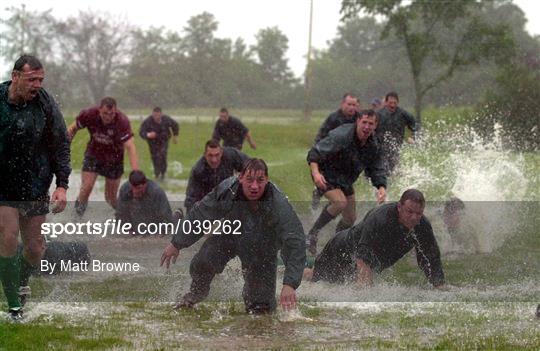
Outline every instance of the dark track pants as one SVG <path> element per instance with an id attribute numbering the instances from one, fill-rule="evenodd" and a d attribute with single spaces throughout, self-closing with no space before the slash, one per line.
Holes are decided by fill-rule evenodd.
<path id="1" fill-rule="evenodd" d="M 165 175 L 167 168 L 167 164 L 168 142 L 162 143 L 154 143 L 150 144 L 150 149 L 151 157 L 154 169 L 154 173 L 157 179 L 160 175 Z"/>
<path id="2" fill-rule="evenodd" d="M 276 287 L 276 281 L 277 255 L 269 250 L 262 249 L 254 256 L 252 249 L 246 250 L 236 235 L 211 235 L 191 261 L 190 272 L 192 279 L 190 293 L 195 303 L 204 300 L 208 295 L 212 280 L 216 274 L 222 273 L 227 263 L 238 255 L 241 261 L 244 280 L 243 297 L 247 312 L 261 313 L 274 311 L 276 307 L 275 291 Z"/>
<path id="3" fill-rule="evenodd" d="M 352 258 L 347 247 L 346 235 L 348 231 L 342 231 L 332 238 L 325 246 L 321 253 L 316 257 L 313 270 L 313 276 L 312 281 L 315 282 L 320 280 L 332 283 L 346 283 L 354 280 L 356 272 L 356 267 L 355 262 Z"/>

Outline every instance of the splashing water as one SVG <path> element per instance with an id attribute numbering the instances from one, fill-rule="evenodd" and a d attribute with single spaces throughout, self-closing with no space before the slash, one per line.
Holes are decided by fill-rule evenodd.
<path id="1" fill-rule="evenodd" d="M 278 320 L 281 322 L 292 322 L 299 321 L 308 322 L 312 322 L 315 321 L 311 318 L 303 316 L 299 310 L 297 309 L 286 311 L 280 309 L 277 315 Z"/>
<path id="2" fill-rule="evenodd" d="M 467 128 L 454 128 L 451 133 L 426 135 L 418 145 L 411 146 L 405 145 L 402 151 L 402 161 L 390 190 L 392 198 L 397 199 L 402 192 L 409 188 L 415 187 L 423 191 L 428 201 L 446 201 L 452 196 L 459 198 L 467 204 L 462 223 L 475 243 L 474 251 L 478 253 L 490 253 L 499 248 L 502 244 L 516 233 L 516 228 L 525 219 L 518 209 L 506 202 L 536 201 L 534 191 L 529 190 L 537 182 L 526 175 L 524 154 L 504 150 L 501 139 L 497 133 L 489 143 L 485 143 L 475 132 Z M 436 233 L 445 230 L 442 225 L 438 227 Z"/>
<path id="3" fill-rule="evenodd" d="M 451 195 L 459 197 L 462 201 L 518 201 L 527 200 L 527 190 L 529 186 L 529 181 L 525 175 L 523 155 L 503 149 L 500 137 L 496 134 L 489 143 L 484 143 L 480 137 L 473 131 L 466 128 L 452 130 L 452 134 L 426 135 L 420 143 L 412 146 L 406 145 L 402 151 L 402 161 L 397 174 L 392 192 L 396 196 L 411 187 L 417 187 L 425 190 L 432 197 L 428 200 L 445 200 Z"/>
<path id="4" fill-rule="evenodd" d="M 262 345 L 278 347 L 295 340 L 350 341 L 352 335 L 367 339 L 374 335 L 407 341 L 395 327 L 395 320 L 413 320 L 404 324 L 412 326 L 416 323 L 412 318 L 417 315 L 428 320 L 436 320 L 435 326 L 418 330 L 429 337 L 446 335 L 449 321 L 458 320 L 449 332 L 468 333 L 470 327 L 458 317 L 464 314 L 472 316 L 462 320 L 477 322 L 476 315 L 501 321 L 495 328 L 489 321 L 481 325 L 487 335 L 524 330 L 532 329 L 527 316 L 531 305 L 540 295 L 538 276 L 530 273 L 503 281 L 489 277 L 479 282 L 454 277 L 460 267 L 448 272 L 448 291 L 438 291 L 429 286 L 416 266 L 412 283 L 402 283 L 404 274 L 396 266 L 375 277 L 376 284 L 368 289 L 359 289 L 354 285 L 333 285 L 322 282 L 303 282 L 298 291 L 300 310 L 288 312 L 280 311 L 273 318 L 249 318 L 220 305 L 220 301 L 234 300 L 238 311 L 243 311 L 241 268 L 239 259 L 231 260 L 224 272 L 214 279 L 208 300 L 203 305 L 201 315 L 208 309 L 212 309 L 206 320 L 187 315 L 160 318 L 170 310 L 168 303 L 177 299 L 190 288 L 189 263 L 198 247 L 184 250 L 168 276 L 158 265 L 160 255 L 167 242 L 163 240 L 136 240 L 107 244 L 97 240 L 88 242 L 96 258 L 113 260 L 119 257 L 140 261 L 144 269 L 140 273 L 121 276 L 94 274 L 79 274 L 49 278 L 55 285 L 39 303 L 30 303 L 29 320 L 39 320 L 42 316 L 59 315 L 80 324 L 90 317 L 93 322 L 112 312 L 123 312 L 126 331 L 141 327 L 140 336 L 136 336 L 134 346 L 158 348 L 179 338 L 185 341 L 197 339 L 196 348 L 228 346 L 234 348 Z M 479 253 L 493 253 L 517 233 L 518 223 L 524 219 L 519 207 L 510 201 L 538 200 L 538 193 L 530 190 L 535 181 L 527 172 L 525 155 L 505 151 L 496 136 L 491 143 L 485 144 L 471 131 L 453 129 L 452 134 L 427 136 L 416 146 L 403 146 L 401 165 L 389 189 L 394 200 L 407 188 L 416 187 L 423 191 L 429 201 L 445 201 L 451 196 L 457 196 L 467 203 L 462 221 L 466 235 L 473 236 L 478 243 Z M 133 294 L 133 301 L 145 301 L 144 307 L 137 309 L 118 303 L 91 302 L 81 303 L 76 300 L 92 301 L 94 296 L 84 291 L 108 279 Z M 437 234 L 444 231 L 439 205 L 427 215 Z M 200 321 L 203 328 L 174 334 L 167 332 L 186 321 Z M 103 186 L 98 182 L 90 200 L 103 201 Z M 78 173 L 68 194 L 72 200 L 77 194 L 80 182 Z M 183 172 L 181 163 L 173 162 L 170 173 L 176 176 Z M 364 320 L 384 317 L 391 313 L 391 321 L 374 320 L 373 325 L 367 324 Z M 151 298 L 139 294 L 146 289 L 151 291 L 154 286 L 160 286 Z M 304 228 L 311 226 L 315 218 L 302 217 Z M 458 263 L 468 265 L 470 256 L 460 255 Z M 137 324 L 139 316 L 143 317 L 147 330 Z M 274 167 L 283 165 L 285 161 L 272 159 Z M 527 254 L 519 253 L 525 261 L 534 250 L 534 246 Z M 110 216 L 110 211 L 103 210 L 99 218 Z M 280 270 L 277 281 L 279 287 L 283 276 Z M 155 340 L 148 336 L 161 333 Z M 147 338 L 156 344 L 145 344 Z M 437 344 L 426 342 L 429 347 Z M 182 184 L 171 183 L 178 188 Z"/>
<path id="5" fill-rule="evenodd" d="M 183 173 L 183 166 L 181 162 L 177 161 L 172 161 L 170 164 L 170 169 L 174 177 L 179 176 Z"/>

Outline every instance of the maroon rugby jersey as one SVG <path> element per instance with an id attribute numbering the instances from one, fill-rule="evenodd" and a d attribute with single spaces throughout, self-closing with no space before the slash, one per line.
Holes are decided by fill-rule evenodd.
<path id="1" fill-rule="evenodd" d="M 81 111 L 76 120 L 78 129 L 87 128 L 90 134 L 90 140 L 87 145 L 85 155 L 93 157 L 107 164 L 122 163 L 124 154 L 124 143 L 133 136 L 129 120 L 123 113 L 117 110 L 115 118 L 113 122 L 109 124 L 104 124 L 99 116 L 99 107 L 93 107 Z"/>

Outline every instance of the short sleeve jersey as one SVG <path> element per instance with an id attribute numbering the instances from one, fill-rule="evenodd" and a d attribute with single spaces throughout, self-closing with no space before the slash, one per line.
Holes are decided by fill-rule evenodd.
<path id="1" fill-rule="evenodd" d="M 107 164 L 123 163 L 124 147 L 124 143 L 133 136 L 133 133 L 128 118 L 122 112 L 117 111 L 114 121 L 109 124 L 104 124 L 100 117 L 98 107 L 94 107 L 81 111 L 76 120 L 78 129 L 87 128 L 90 134 L 90 140 L 87 145 L 85 156 L 91 156 Z"/>

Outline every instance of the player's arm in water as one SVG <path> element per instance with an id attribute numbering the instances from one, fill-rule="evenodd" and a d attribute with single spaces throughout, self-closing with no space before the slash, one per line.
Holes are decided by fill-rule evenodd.
<path id="1" fill-rule="evenodd" d="M 444 289 L 445 279 L 440 256 L 440 251 L 434 235 L 431 225 L 427 219 L 423 219 L 419 227 L 417 234 L 417 240 L 416 251 L 417 261 L 419 266 L 429 281 L 435 288 Z"/>
<path id="2" fill-rule="evenodd" d="M 368 265 L 361 259 L 356 259 L 356 282 L 361 288 L 371 286 L 373 285 L 373 272 L 369 265 Z"/>
<path id="3" fill-rule="evenodd" d="M 154 213 L 154 217 L 156 222 L 163 223 L 171 223 L 173 219 L 172 211 L 166 194 L 164 190 L 157 186 L 151 189 L 152 203 L 152 209 Z"/>
<path id="4" fill-rule="evenodd" d="M 278 228 L 282 245 L 281 252 L 285 267 L 283 282 L 283 286 L 280 295 L 280 305 L 285 310 L 290 310 L 296 308 L 297 297 L 296 296 L 296 290 L 301 282 L 306 260 L 305 237 L 302 225 L 294 210 L 283 194 L 283 198 L 277 202 L 275 212 L 278 219 Z"/>

